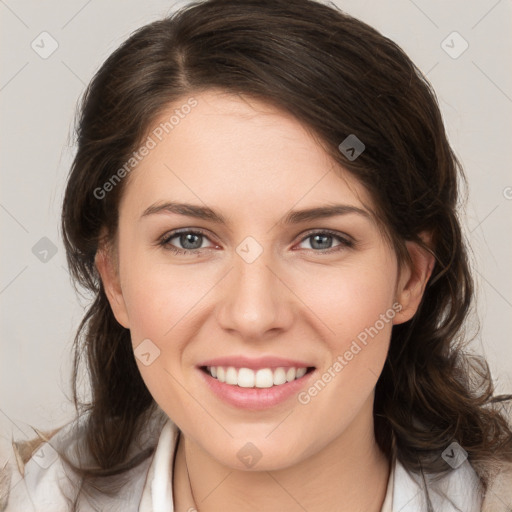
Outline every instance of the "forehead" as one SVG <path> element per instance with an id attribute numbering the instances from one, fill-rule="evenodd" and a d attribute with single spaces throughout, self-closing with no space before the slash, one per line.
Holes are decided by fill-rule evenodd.
<path id="1" fill-rule="evenodd" d="M 255 98 L 218 91 L 207 91 L 192 96 L 196 103 L 192 108 L 179 108 L 190 103 L 190 97 L 185 97 L 169 106 L 155 121 L 148 132 L 154 146 L 130 174 L 123 201 L 141 209 L 158 200 L 176 200 L 222 206 L 223 211 L 267 215 L 273 206 L 280 212 L 296 207 L 342 202 L 350 205 L 371 207 L 371 200 L 366 190 L 356 179 L 329 156 L 307 128 L 289 113 Z"/>

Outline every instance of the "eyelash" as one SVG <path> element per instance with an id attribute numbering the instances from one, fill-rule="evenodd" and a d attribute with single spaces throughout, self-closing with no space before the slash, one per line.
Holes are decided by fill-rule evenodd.
<path id="1" fill-rule="evenodd" d="M 166 234 L 158 240 L 158 245 L 176 254 L 189 256 L 194 255 L 199 255 L 209 248 L 191 249 L 180 249 L 170 244 L 171 240 L 179 235 L 188 234 L 200 235 L 208 238 L 207 234 L 201 230 L 186 230 L 176 230 Z M 355 242 L 342 236 L 337 232 L 329 230 L 312 231 L 302 238 L 299 244 L 316 235 L 327 235 L 337 239 L 340 243 L 339 245 L 328 249 L 321 250 L 309 249 L 309 250 L 319 254 L 328 254 L 343 250 L 343 249 L 352 248 L 355 246 Z"/>

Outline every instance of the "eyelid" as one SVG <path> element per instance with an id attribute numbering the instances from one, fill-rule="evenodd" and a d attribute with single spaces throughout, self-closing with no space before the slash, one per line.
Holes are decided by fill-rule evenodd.
<path id="1" fill-rule="evenodd" d="M 314 235 L 318 234 L 327 235 L 340 240 L 340 245 L 325 249 L 305 249 L 309 252 L 317 253 L 321 254 L 334 253 L 342 247 L 347 248 L 352 248 L 358 243 L 353 237 L 345 233 L 327 228 L 313 228 L 300 234 L 300 239 L 295 245 L 302 243 Z M 175 252 L 181 252 L 185 254 L 198 254 L 208 249 L 212 249 L 214 247 L 206 247 L 195 249 L 182 249 L 169 244 L 170 240 L 182 234 L 190 233 L 200 235 L 214 243 L 211 239 L 207 231 L 201 228 L 188 227 L 184 228 L 180 228 L 167 232 L 158 239 L 156 245 L 162 246 L 168 250 Z"/>
<path id="2" fill-rule="evenodd" d="M 354 243 L 355 245 L 356 240 L 351 236 L 343 232 L 327 228 L 322 229 L 322 228 L 318 229 L 316 228 L 307 231 L 299 236 L 301 236 L 301 242 L 305 239 L 315 234 L 326 234 L 343 239 L 347 242 Z"/>
<path id="3" fill-rule="evenodd" d="M 168 231 L 158 238 L 157 245 L 163 244 L 181 234 L 185 234 L 189 233 L 202 235 L 210 240 L 210 236 L 208 232 L 201 228 L 195 228 L 179 228 L 175 230 Z M 202 249 L 188 250 L 188 252 L 197 251 L 207 249 L 202 247 Z M 183 248 L 179 250 L 184 250 Z"/>

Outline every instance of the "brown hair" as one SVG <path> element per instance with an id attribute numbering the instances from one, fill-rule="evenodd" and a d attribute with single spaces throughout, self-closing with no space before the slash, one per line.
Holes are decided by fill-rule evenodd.
<path id="1" fill-rule="evenodd" d="M 119 170 L 144 140 L 153 122 L 171 104 L 210 88 L 259 98 L 290 113 L 307 126 L 330 155 L 368 188 L 401 262 L 406 258 L 405 240 L 421 242 L 418 233 L 430 231 L 436 264 L 419 309 L 411 321 L 393 328 L 389 355 L 377 384 L 374 410 L 376 442 L 389 457 L 393 452 L 408 470 L 438 473 L 447 468 L 440 453 L 455 439 L 467 452 L 473 465 L 494 460 L 512 460 L 512 433 L 498 402 L 506 397 L 493 398 L 493 385 L 486 362 L 466 352 L 463 326 L 472 304 L 473 285 L 457 211 L 462 169 L 447 140 L 436 97 L 425 77 L 396 44 L 364 23 L 333 7 L 311 0 L 210 0 L 191 3 L 170 17 L 149 24 L 136 31 L 106 61 L 89 84 L 82 100 L 77 128 L 78 146 L 63 201 L 62 230 L 70 269 L 75 281 L 93 294 L 93 301 L 79 327 L 75 341 L 74 398 L 76 409 L 89 414 L 85 442 L 95 462 L 94 468 L 75 468 L 80 475 L 98 481 L 110 475 L 121 474 L 151 454 L 151 450 L 127 461 L 128 448 L 156 406 L 137 369 L 128 330 L 115 320 L 94 263 L 103 227 L 111 241 L 117 229 L 118 205 L 127 179 L 123 179 L 99 200 L 96 192 Z M 90 403 L 78 403 L 76 381 L 81 360 L 85 359 L 93 395 Z M 348 159 L 337 146 L 352 133 L 365 144 L 365 151 L 355 160 Z"/>

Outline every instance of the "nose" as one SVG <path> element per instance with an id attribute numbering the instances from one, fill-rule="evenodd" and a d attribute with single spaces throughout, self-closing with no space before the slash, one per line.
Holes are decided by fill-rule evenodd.
<path id="1" fill-rule="evenodd" d="M 290 328 L 293 322 L 294 310 L 293 299 L 294 295 L 288 286 L 283 272 L 279 270 L 279 265 L 272 264 L 265 251 L 254 261 L 250 262 L 235 254 L 233 267 L 221 284 L 220 296 L 217 314 L 217 320 L 221 328 L 232 333 L 237 333 L 242 339 L 254 341 L 266 339 Z"/>

